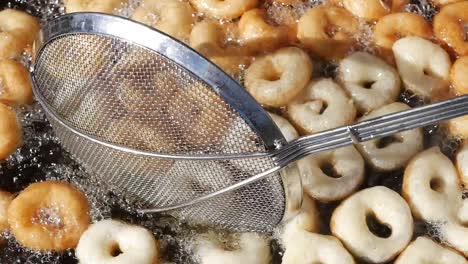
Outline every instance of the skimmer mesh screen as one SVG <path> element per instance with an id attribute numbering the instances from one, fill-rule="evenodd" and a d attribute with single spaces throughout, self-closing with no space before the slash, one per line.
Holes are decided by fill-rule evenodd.
<path id="1" fill-rule="evenodd" d="M 36 60 L 35 78 L 37 90 L 44 99 L 46 105 L 61 121 L 78 131 L 101 141 L 156 153 L 175 154 L 202 154 L 207 155 L 255 152 L 265 152 L 265 146 L 258 136 L 230 105 L 202 81 L 183 68 L 157 53 L 125 41 L 107 36 L 88 34 L 76 34 L 58 38 L 47 44 Z M 138 155 L 114 149 L 92 141 L 73 132 L 49 114 L 49 119 L 65 148 L 79 160 L 87 170 L 126 193 L 138 198 L 150 206 L 163 206 L 192 200 L 231 185 L 276 166 L 270 158 L 254 158 L 238 160 L 187 160 L 158 158 Z M 285 207 L 285 196 L 280 174 L 275 174 L 265 179 L 232 192 L 174 213 L 198 222 L 214 223 L 223 227 L 240 230 L 269 230 L 281 220 Z"/>

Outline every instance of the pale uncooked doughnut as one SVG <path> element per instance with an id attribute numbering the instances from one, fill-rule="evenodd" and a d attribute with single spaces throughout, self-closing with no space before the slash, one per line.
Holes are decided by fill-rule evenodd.
<path id="1" fill-rule="evenodd" d="M 130 225 L 111 219 L 103 220 L 92 225 L 87 229 L 81 237 L 76 250 L 76 255 L 81 264 L 125 264 L 129 263 L 148 264 L 157 264 L 159 255 L 159 244 L 155 239 L 152 233 L 148 230 L 142 227 Z M 115 256 L 114 253 L 121 251 L 119 255 Z"/>
<path id="2" fill-rule="evenodd" d="M 356 52 L 345 58 L 340 63 L 338 77 L 346 90 L 350 93 L 358 110 L 362 113 L 366 113 L 387 104 L 395 102 L 400 92 L 400 79 L 397 71 L 391 66 L 386 63 L 381 59 L 368 53 L 362 52 Z"/>
<path id="3" fill-rule="evenodd" d="M 368 163 L 378 170 L 387 171 L 403 168 L 411 158 L 423 149 L 423 134 L 421 129 L 415 129 L 407 131 L 401 132 L 393 135 L 389 138 L 397 140 L 385 146 L 380 145 L 384 139 L 378 139 L 365 142 L 359 144 L 356 146 Z M 362 118 L 361 121 L 409 109 L 407 105 L 398 102 L 383 106 L 371 112 Z"/>
<path id="4" fill-rule="evenodd" d="M 356 110 L 352 101 L 341 87 L 331 79 L 322 79 L 317 81 L 312 82 L 304 88 L 300 94 L 288 104 L 287 109 L 290 120 L 304 133 L 311 134 L 353 123 L 356 116 Z"/>
<path id="5" fill-rule="evenodd" d="M 315 199 L 326 202 L 339 200 L 348 196 L 356 190 L 364 179 L 365 167 L 364 160 L 354 146 L 350 146 L 311 155 L 299 161 L 298 165 L 301 172 L 301 176 L 303 187 L 306 193 Z M 338 177 L 334 179 L 333 175 L 329 176 L 321 169 L 325 165 L 332 166 Z"/>
<path id="6" fill-rule="evenodd" d="M 440 245 L 436 243 L 429 238 L 425 237 L 419 237 L 409 245 L 400 255 L 395 262 L 395 264 L 416 264 L 420 263 L 443 264 L 468 264 L 467 260 L 461 255 L 455 251 Z"/>
<path id="7" fill-rule="evenodd" d="M 410 241 L 413 234 L 413 219 L 409 207 L 403 198 L 397 193 L 392 190 L 382 186 L 378 186 L 363 190 L 353 195 L 340 204 L 333 213 L 330 225 L 333 234 L 338 237 L 355 256 L 374 263 L 379 263 L 386 262 L 392 259 L 402 251 Z M 366 219 L 369 215 L 373 215 L 382 223 L 391 229 L 391 235 L 386 238 L 378 236 L 371 232 L 367 224 Z"/>
<path id="8" fill-rule="evenodd" d="M 438 94 L 442 93 L 448 88 L 449 82 L 449 73 L 451 66 L 450 57 L 444 49 L 428 40 L 414 36 L 410 36 L 398 40 L 394 44 L 392 49 L 394 54 L 398 70 L 405 87 L 420 96 L 427 98 L 431 98 Z"/>

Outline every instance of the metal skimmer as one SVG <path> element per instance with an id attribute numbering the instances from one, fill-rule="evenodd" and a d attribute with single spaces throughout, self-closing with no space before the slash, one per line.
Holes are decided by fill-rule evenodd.
<path id="1" fill-rule="evenodd" d="M 72 13 L 58 18 L 46 24 L 36 45 L 36 52 L 31 75 L 36 96 L 46 111 L 48 118 L 64 147 L 90 172 L 122 192 L 144 202 L 143 212 L 170 212 L 198 223 L 215 225 L 239 231 L 269 231 L 279 223 L 289 211 L 300 206 L 302 196 L 299 175 L 293 162 L 310 154 L 359 142 L 434 123 L 468 113 L 468 96 L 371 120 L 306 137 L 287 143 L 278 128 L 257 102 L 237 83 L 216 66 L 182 43 L 150 27 L 116 16 L 94 13 Z"/>

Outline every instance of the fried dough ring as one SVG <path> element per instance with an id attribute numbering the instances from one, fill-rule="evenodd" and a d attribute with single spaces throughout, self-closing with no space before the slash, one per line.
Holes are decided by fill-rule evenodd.
<path id="1" fill-rule="evenodd" d="M 436 243 L 429 238 L 425 237 L 419 237 L 409 245 L 400 255 L 395 262 L 395 264 L 410 264 L 423 263 L 444 264 L 448 263 L 455 264 L 468 264 L 467 260 L 461 255 L 455 251 L 440 245 Z"/>
<path id="2" fill-rule="evenodd" d="M 0 104 L 0 161 L 5 159 L 14 152 L 16 148 L 20 145 L 22 136 L 21 129 L 16 116 L 16 113 L 12 111 L 9 107 L 1 103 Z"/>
<path id="3" fill-rule="evenodd" d="M 73 248 L 77 245 L 81 235 L 87 228 L 90 222 L 89 209 L 89 204 L 85 195 L 68 184 L 61 182 L 56 182 L 51 181 L 31 184 L 14 199 L 8 209 L 8 222 L 15 239 L 24 246 L 29 248 L 46 251 L 60 251 Z"/>
<path id="4" fill-rule="evenodd" d="M 378 139 L 365 142 L 357 145 L 358 149 L 369 164 L 378 170 L 389 171 L 405 167 L 411 158 L 423 149 L 423 134 L 421 129 L 413 129 L 415 130 L 406 131 L 398 133 L 390 137 L 393 141 L 386 145 L 384 139 Z M 396 102 L 382 107 L 375 110 L 362 118 L 361 121 L 374 118 L 380 116 L 410 109 L 406 104 Z"/>
<path id="5" fill-rule="evenodd" d="M 278 107 L 286 105 L 292 99 L 306 86 L 310 79 L 312 74 L 312 63 L 307 53 L 296 47 L 288 47 L 280 49 L 257 60 L 247 69 L 245 77 L 245 85 L 250 94 L 261 104 L 269 106 Z"/>
<path id="6" fill-rule="evenodd" d="M 81 264 L 125 264 L 129 263 L 148 264 L 158 264 L 159 248 L 159 243 L 155 239 L 152 233 L 148 230 L 142 227 L 129 225 L 115 220 L 107 219 L 109 220 L 103 220 L 90 226 L 83 234 L 80 239 L 76 251 L 76 255 Z M 116 256 L 112 255 L 118 251 L 122 252 Z"/>
<path id="7" fill-rule="evenodd" d="M 468 56 L 465 56 L 458 58 L 453 65 L 450 72 L 450 77 L 451 83 L 455 90 L 457 94 L 461 95 L 466 94 L 468 94 Z"/>
<path id="8" fill-rule="evenodd" d="M 468 35 L 467 31 L 468 17 L 468 2 L 464 1 L 463 2 L 448 4 L 450 5 L 443 6 L 439 13 L 434 17 L 433 26 L 434 33 L 437 38 L 443 41 L 459 55 L 461 56 L 468 55 L 468 40 L 467 42 Z"/>
<path id="9" fill-rule="evenodd" d="M 295 33 L 293 29 L 285 25 L 274 26 L 268 23 L 266 11 L 262 9 L 251 9 L 243 14 L 238 24 L 239 38 L 240 44 L 246 47 L 251 53 L 259 52 L 271 51 L 280 47 L 289 45 L 295 40 Z"/>
<path id="10" fill-rule="evenodd" d="M 24 12 L 13 9 L 6 9 L 0 12 L 0 59 L 10 59 L 18 56 L 26 49 L 31 46 L 34 40 L 35 40 L 40 29 L 40 24 L 36 18 Z"/>
<path id="11" fill-rule="evenodd" d="M 343 86 L 351 95 L 359 112 L 364 113 L 374 110 L 386 104 L 395 102 L 400 92 L 400 79 L 396 70 L 379 58 L 370 54 L 363 52 L 356 52 L 347 57 L 340 62 L 338 77 Z"/>
<path id="12" fill-rule="evenodd" d="M 337 4 L 342 6 L 354 15 L 363 19 L 367 21 L 371 21 L 376 20 L 382 17 L 391 13 L 398 12 L 402 11 L 409 2 L 409 0 L 383 1 L 381 0 L 331 0 L 332 3 Z"/>
<path id="13" fill-rule="evenodd" d="M 11 105 L 19 105 L 32 104 L 33 98 L 31 84 L 29 77 L 29 73 L 22 64 L 10 59 L 0 60 L 0 102 Z"/>
<path id="14" fill-rule="evenodd" d="M 451 64 L 450 57 L 444 49 L 428 40 L 419 37 L 411 36 L 397 40 L 393 46 L 393 50 L 398 70 L 405 87 L 420 96 L 426 98 L 432 98 L 441 93 L 448 88 L 449 82 L 449 75 Z"/>
<path id="15" fill-rule="evenodd" d="M 301 44 L 321 57 L 328 59 L 338 59 L 344 57 L 354 43 L 354 36 L 358 31 L 359 25 L 357 19 L 345 9 L 333 6 L 318 6 L 308 10 L 300 19 L 298 23 L 298 29 L 297 36 Z"/>
<path id="16" fill-rule="evenodd" d="M 307 194 L 316 199 L 325 202 L 335 201 L 346 197 L 353 193 L 359 186 L 364 178 L 365 167 L 364 160 L 359 153 L 353 146 L 349 146 L 308 156 L 298 162 L 301 173 L 302 182 L 304 190 Z M 333 166 L 333 172 L 338 175 L 328 175 L 323 166 Z"/>
<path id="17" fill-rule="evenodd" d="M 343 89 L 331 79 L 323 79 L 311 83 L 294 99 L 287 105 L 288 115 L 291 121 L 304 133 L 311 134 L 351 123 L 355 120 L 356 114 L 356 110 L 351 99 L 348 97 Z"/>
<path id="18" fill-rule="evenodd" d="M 354 255 L 374 263 L 380 263 L 389 261 L 402 251 L 410 241 L 413 234 L 413 220 L 410 209 L 404 199 L 397 193 L 383 186 L 378 186 L 365 189 L 353 195 L 340 204 L 333 213 L 330 225 L 333 234 L 339 238 Z M 365 220 L 369 215 L 373 215 L 392 230 L 389 237 L 380 237 L 371 232 Z"/>

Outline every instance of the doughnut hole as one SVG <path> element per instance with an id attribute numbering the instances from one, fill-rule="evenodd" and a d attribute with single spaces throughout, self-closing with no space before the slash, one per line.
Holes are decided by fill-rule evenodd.
<path id="1" fill-rule="evenodd" d="M 468 56 L 465 56 L 458 58 L 453 65 L 450 72 L 450 77 L 451 83 L 455 90 L 458 95 L 468 94 Z"/>
<path id="2" fill-rule="evenodd" d="M 401 78 L 406 89 L 410 90 L 422 98 L 435 99 L 436 95 L 442 94 L 448 90 L 451 62 L 448 54 L 444 49 L 428 40 L 418 37 L 411 36 L 403 38 L 395 42 L 393 46 L 393 50 L 398 70 Z"/>
<path id="3" fill-rule="evenodd" d="M 1 103 L 0 104 L 0 160 L 4 160 L 16 150 L 16 149 L 21 143 L 22 134 L 20 126 L 17 119 L 16 113 L 7 106 Z"/>
<path id="4" fill-rule="evenodd" d="M 437 38 L 442 41 L 452 50 L 458 55 L 461 56 L 468 55 L 467 27 L 466 25 L 468 22 L 468 12 L 465 11 L 468 9 L 468 2 L 464 1 L 462 2 L 454 3 L 443 6 L 438 14 L 434 17 L 433 26 L 434 33 Z"/>
<path id="5" fill-rule="evenodd" d="M 305 134 L 311 134 L 352 123 L 355 119 L 356 115 L 356 110 L 352 101 L 347 95 L 343 89 L 331 79 L 323 79 L 312 82 L 301 91 L 287 106 L 287 113 L 291 121 Z"/>
<path id="6" fill-rule="evenodd" d="M 357 145 L 357 148 L 369 164 L 376 169 L 382 171 L 391 171 L 405 167 L 411 158 L 423 149 L 423 134 L 421 129 L 415 129 L 413 130 L 401 132 L 394 135 L 361 143 Z M 360 119 L 362 121 L 397 112 L 403 111 L 409 109 L 409 107 L 402 103 L 390 103 L 392 104 L 385 105 L 371 112 Z"/>
<path id="7" fill-rule="evenodd" d="M 307 53 L 298 48 L 292 47 L 289 47 L 280 49 L 257 60 L 246 70 L 245 81 L 245 86 L 248 91 L 260 104 L 273 107 L 280 107 L 285 105 L 290 101 L 306 86 L 310 79 L 312 74 L 312 63 Z"/>
<path id="8" fill-rule="evenodd" d="M 338 71 L 338 78 L 340 82 L 352 97 L 359 112 L 360 113 L 366 113 L 396 100 L 400 91 L 401 82 L 397 71 L 392 67 L 379 58 L 368 53 L 362 52 L 356 52 L 343 59 L 340 63 Z"/>
<path id="9" fill-rule="evenodd" d="M 300 160 L 298 164 L 301 175 L 302 182 L 305 193 L 314 198 L 323 202 L 327 202 L 339 200 L 348 196 L 356 190 L 362 182 L 364 177 L 365 167 L 364 161 L 358 151 L 353 147 L 345 147 L 312 155 Z"/>
<path id="10" fill-rule="evenodd" d="M 391 235 L 392 231 L 388 224 L 382 223 L 373 212 L 368 212 L 366 215 L 366 224 L 370 231 L 371 232 L 375 235 L 382 238 L 389 238 Z"/>
<path id="11" fill-rule="evenodd" d="M 122 254 L 123 252 L 120 247 L 118 243 L 114 243 L 111 245 L 110 254 L 112 257 L 116 257 Z"/>
<path id="12" fill-rule="evenodd" d="M 0 60 L 0 103 L 11 105 L 18 105 L 31 104 L 33 100 L 33 96 L 32 92 L 31 83 L 29 79 L 29 73 L 22 64 L 13 60 Z"/>
<path id="13" fill-rule="evenodd" d="M 355 44 L 354 35 L 358 32 L 359 24 L 355 17 L 345 9 L 333 6 L 318 6 L 310 9 L 301 17 L 298 23 L 298 28 L 297 37 L 303 46 L 311 50 L 322 58 L 329 59 L 338 59 L 344 57 L 351 47 Z"/>
<path id="14" fill-rule="evenodd" d="M 337 179 L 337 178 L 341 178 L 342 176 L 340 173 L 335 170 L 334 166 L 335 165 L 330 162 L 326 161 L 327 162 L 322 162 L 319 167 L 320 169 L 326 176 Z"/>
<path id="15" fill-rule="evenodd" d="M 399 143 L 403 143 L 403 139 L 404 140 L 400 135 L 400 137 L 397 135 L 393 135 L 385 137 L 377 140 L 377 142 L 376 146 L 378 149 L 382 149 L 387 147 L 391 145 L 392 144 Z"/>
<path id="16" fill-rule="evenodd" d="M 333 234 L 340 239 L 351 252 L 356 257 L 372 263 L 381 263 L 390 261 L 404 249 L 410 241 L 413 234 L 413 220 L 410 209 L 403 198 L 397 193 L 383 186 L 377 186 L 362 190 L 348 198 L 337 207 L 333 213 L 330 225 Z"/>

